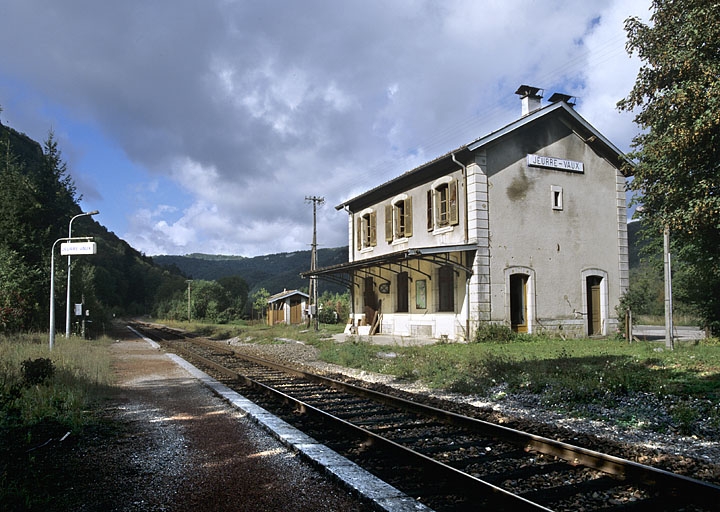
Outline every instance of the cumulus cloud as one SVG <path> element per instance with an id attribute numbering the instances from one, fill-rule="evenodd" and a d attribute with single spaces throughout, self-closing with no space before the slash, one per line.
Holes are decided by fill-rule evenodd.
<path id="1" fill-rule="evenodd" d="M 283 1 L 248 2 L 175 0 L 106 2 L 34 0 L 7 0 L 0 25 L 0 104 L 14 116 L 15 128 L 30 132 L 22 123 L 70 123 L 93 128 L 118 150 L 111 158 L 124 161 L 138 173 L 133 182 L 169 184 L 179 192 L 173 211 L 151 203 L 172 204 L 167 194 L 149 189 L 127 199 L 125 215 L 100 220 L 146 254 L 202 252 L 249 255 L 307 249 L 312 238 L 312 210 L 305 196 L 325 196 L 326 204 L 319 212 L 318 242 L 327 248 L 347 244 L 346 216 L 332 206 L 517 118 L 520 104 L 513 93 L 522 82 L 579 96 L 578 110 L 621 148 L 628 148 L 633 123 L 613 110 L 634 82 L 637 64 L 625 55 L 622 22 L 627 16 L 647 14 L 647 1 L 576 2 L 571 0 L 494 2 L 413 0 Z M 119 185 L 97 169 L 98 175 L 77 180 L 100 211 Z M 88 144 L 85 134 L 66 128 L 63 143 L 73 148 Z"/>

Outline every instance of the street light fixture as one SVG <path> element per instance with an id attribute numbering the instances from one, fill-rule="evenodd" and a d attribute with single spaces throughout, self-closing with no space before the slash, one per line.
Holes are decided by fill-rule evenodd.
<path id="1" fill-rule="evenodd" d="M 70 327 L 71 305 L 71 256 L 67 255 L 67 285 L 66 308 L 66 326 L 65 337 L 70 338 Z M 99 210 L 92 210 L 94 211 L 81 213 L 72 217 L 69 223 L 68 235 L 68 239 L 72 238 L 72 224 L 75 219 L 82 216 L 87 216 L 99 214 Z"/>

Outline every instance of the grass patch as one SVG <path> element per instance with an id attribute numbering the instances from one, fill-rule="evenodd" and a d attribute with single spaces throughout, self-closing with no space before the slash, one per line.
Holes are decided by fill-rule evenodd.
<path id="1" fill-rule="evenodd" d="M 74 338 L 57 340 L 52 353 L 49 349 L 47 335 L 30 334 L 13 336 L 0 336 L 0 502 L 8 506 L 8 510 L 41 510 L 51 503 L 57 486 L 55 479 L 48 476 L 48 466 L 58 463 L 54 455 L 59 440 L 67 433 L 73 434 L 99 422 L 95 406 L 104 397 L 112 375 L 108 350 L 109 338 L 90 342 Z"/>
<path id="2" fill-rule="evenodd" d="M 83 425 L 88 407 L 100 397 L 111 380 L 110 360 L 106 345 L 111 341 L 107 338 L 90 342 L 75 338 L 57 340 L 53 351 L 49 351 L 48 342 L 45 336 L 32 334 L 15 336 L 0 336 L 0 427 L 28 425 L 47 420 L 53 420 L 72 429 Z"/>
<path id="3" fill-rule="evenodd" d="M 639 342 L 630 344 L 616 339 L 563 339 L 556 337 L 513 333 L 501 326 L 490 327 L 478 333 L 473 344 L 441 343 L 423 346 L 378 345 L 350 337 L 343 343 L 334 342 L 331 335 L 342 331 L 345 326 L 321 324 L 320 331 L 300 326 L 245 324 L 232 333 L 248 343 L 278 343 L 285 339 L 299 340 L 318 348 L 320 359 L 347 367 L 394 376 L 398 381 L 417 381 L 433 388 L 483 396 L 492 400 L 500 400 L 509 394 L 535 393 L 545 406 L 573 414 L 593 414 L 587 411 L 620 404 L 626 396 L 648 395 L 663 403 L 673 403 L 668 412 L 674 428 L 690 434 L 698 417 L 704 418 L 706 423 L 720 425 L 720 340 L 710 339 L 697 343 L 678 343 L 673 351 L 666 351 L 662 342 Z M 617 421 L 630 424 L 647 423 L 646 419 L 619 410 Z M 228 325 L 205 326 L 206 333 L 228 335 Z"/>

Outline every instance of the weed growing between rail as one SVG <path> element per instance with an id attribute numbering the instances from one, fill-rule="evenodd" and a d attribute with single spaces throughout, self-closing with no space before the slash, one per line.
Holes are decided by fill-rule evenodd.
<path id="1" fill-rule="evenodd" d="M 720 429 L 720 341 L 711 339 L 696 343 L 678 343 L 674 351 L 665 351 L 663 343 L 647 342 L 628 343 L 615 339 L 568 339 L 535 335 L 518 335 L 501 326 L 491 326 L 479 332 L 473 343 L 441 343 L 423 346 L 376 345 L 351 336 L 345 343 L 335 343 L 330 336 L 343 330 L 344 326 L 322 324 L 319 331 L 303 326 L 257 324 L 204 326 L 201 332 L 216 339 L 236 338 L 247 343 L 283 343 L 287 340 L 297 340 L 316 346 L 321 360 L 352 368 L 391 375 L 400 381 L 419 382 L 431 388 L 478 396 L 487 401 L 500 401 L 509 396 L 532 396 L 544 406 L 570 415 L 603 418 L 603 408 L 618 406 L 616 422 L 630 426 L 660 430 L 670 428 L 689 434 L 694 434 L 698 418 Z M 653 404 L 670 402 L 669 417 L 658 422 Z M 645 408 L 624 410 L 621 403 L 630 399 L 646 404 Z"/>
<path id="2" fill-rule="evenodd" d="M 272 343 L 284 339 L 300 339 L 319 348 L 319 359 L 348 367 L 391 375 L 400 381 L 416 381 L 432 388 L 479 396 L 488 401 L 499 401 L 511 394 L 517 396 L 533 395 L 544 406 L 571 415 L 602 418 L 604 408 L 618 406 L 618 423 L 660 430 L 671 428 L 691 435 L 699 418 L 705 419 L 707 424 L 720 426 L 720 341 L 711 339 L 696 343 L 678 343 L 674 351 L 666 351 L 662 343 L 648 342 L 629 343 L 613 339 L 567 339 L 529 335 L 508 336 L 504 331 L 480 333 L 473 344 L 441 343 L 423 346 L 378 345 L 352 338 L 343 343 L 334 343 L 330 337 L 333 332 L 340 332 L 340 326 L 323 326 L 319 333 L 300 327 L 243 326 L 241 338 L 254 343 Z M 671 403 L 669 417 L 658 422 L 652 403 Z M 631 399 L 641 404 L 647 396 L 647 407 L 623 412 L 622 403 Z"/>

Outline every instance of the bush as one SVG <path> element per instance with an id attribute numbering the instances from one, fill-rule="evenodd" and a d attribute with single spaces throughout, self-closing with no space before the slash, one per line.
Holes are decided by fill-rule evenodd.
<path id="1" fill-rule="evenodd" d="M 43 383 L 52 378 L 55 372 L 55 367 L 52 361 L 48 358 L 38 358 L 33 360 L 29 359 L 22 361 L 21 366 L 23 376 L 23 380 L 26 385 L 31 386 Z"/>
<path id="2" fill-rule="evenodd" d="M 474 341 L 478 343 L 487 342 L 507 343 L 516 339 L 517 335 L 511 328 L 506 325 L 498 324 L 486 323 L 479 326 L 475 334 Z"/>

